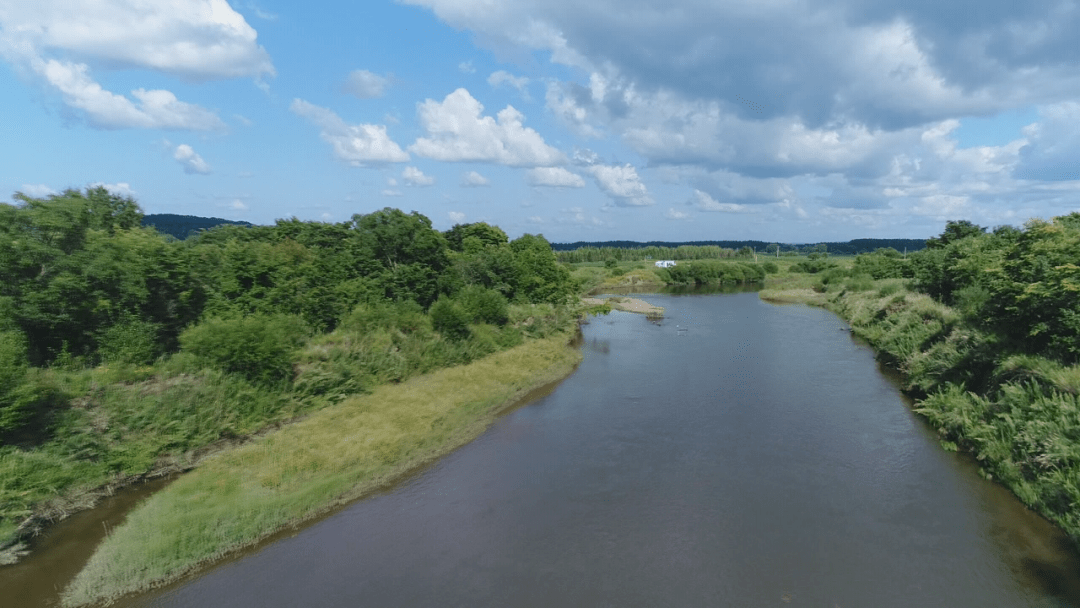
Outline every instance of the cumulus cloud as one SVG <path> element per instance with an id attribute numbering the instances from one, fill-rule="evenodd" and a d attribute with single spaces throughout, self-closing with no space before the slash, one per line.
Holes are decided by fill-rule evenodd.
<path id="1" fill-rule="evenodd" d="M 30 63 L 32 68 L 60 93 L 67 105 L 83 112 L 88 122 L 93 126 L 110 129 L 131 128 L 148 128 L 198 130 L 224 129 L 225 125 L 215 113 L 199 106 L 180 101 L 170 91 L 137 89 L 130 92 L 136 101 L 104 89 L 90 77 L 87 65 L 62 61 L 33 59 Z"/>
<path id="2" fill-rule="evenodd" d="M 183 168 L 185 173 L 192 174 L 207 174 L 211 173 L 211 169 L 208 163 L 187 144 L 179 144 L 174 151 L 174 159 L 178 161 Z"/>
<path id="3" fill-rule="evenodd" d="M 395 197 L 402 196 L 402 192 L 395 190 L 389 189 L 385 189 L 381 191 L 382 196 Z"/>
<path id="4" fill-rule="evenodd" d="M 229 208 L 235 211 L 239 211 L 241 212 L 246 211 L 250 208 L 241 199 L 235 199 L 229 204 Z"/>
<path id="5" fill-rule="evenodd" d="M 348 77 L 344 86 L 344 91 L 361 99 L 368 99 L 380 97 L 383 95 L 388 84 L 388 79 L 366 70 L 354 70 Z"/>
<path id="6" fill-rule="evenodd" d="M 690 204 L 694 204 L 700 211 L 737 213 L 745 211 L 748 208 L 744 205 L 729 203 L 720 203 L 706 193 L 699 190 L 695 190 Z"/>
<path id="7" fill-rule="evenodd" d="M 505 84 L 514 87 L 522 95 L 523 99 L 527 101 L 531 100 L 528 90 L 529 78 L 525 77 L 515 76 L 503 70 L 499 70 L 492 73 L 487 80 L 490 86 L 497 88 Z"/>
<path id="8" fill-rule="evenodd" d="M 600 189 L 610 196 L 618 206 L 648 206 L 654 203 L 648 192 L 646 186 L 642 183 L 635 167 L 629 164 L 621 166 L 596 164 L 588 167 L 587 169 Z"/>
<path id="9" fill-rule="evenodd" d="M 490 185 L 490 180 L 475 171 L 471 171 L 462 175 L 462 180 L 461 185 L 464 187 L 482 187 Z"/>
<path id="10" fill-rule="evenodd" d="M 125 182 L 114 183 L 92 182 L 89 187 L 103 187 L 112 194 L 116 196 L 127 197 L 133 197 L 136 193 L 132 188 L 129 183 Z"/>
<path id="11" fill-rule="evenodd" d="M 20 190 L 23 194 L 33 198 L 42 198 L 58 194 L 58 191 L 57 191 L 45 184 L 23 184 Z"/>
<path id="12" fill-rule="evenodd" d="M 459 63 L 458 67 L 461 72 L 468 74 L 472 74 L 476 72 L 476 70 L 471 61 L 467 61 Z"/>
<path id="13" fill-rule="evenodd" d="M 527 171 L 526 176 L 526 180 L 529 185 L 540 187 L 568 187 L 579 188 L 584 187 L 585 183 L 582 177 L 562 167 L 538 167 Z"/>
<path id="14" fill-rule="evenodd" d="M 664 218 L 671 220 L 687 220 L 691 218 L 691 214 L 673 208 L 669 208 L 665 213 Z"/>
<path id="15" fill-rule="evenodd" d="M 548 52 L 552 61 L 575 67 L 587 78 L 547 82 L 546 109 L 578 137 L 615 139 L 645 159 L 646 167 L 664 170 L 665 183 L 680 183 L 708 194 L 719 205 L 740 205 L 784 216 L 886 230 L 903 225 L 907 234 L 941 231 L 933 206 L 976 220 L 1022 222 L 1024 212 L 1047 216 L 1073 208 L 1080 182 L 1080 47 L 1074 40 L 1080 14 L 1074 2 L 994 3 L 911 4 L 910 0 L 728 3 L 677 0 L 661 5 L 635 4 L 633 11 L 617 0 L 596 0 L 586 12 L 570 0 L 403 0 L 430 8 L 444 23 L 473 32 L 478 43 L 497 52 Z M 992 118 L 1005 110 L 1039 110 L 1039 121 L 990 145 L 962 147 L 956 129 L 969 117 Z M 600 162 L 578 162 L 588 168 Z"/>
<path id="16" fill-rule="evenodd" d="M 33 2 L 7 2 L 0 11 L 0 56 L 18 68 L 37 76 L 60 94 L 67 105 L 82 112 L 91 126 L 106 128 L 150 128 L 207 130 L 224 128 L 224 123 L 210 110 L 177 99 L 171 91 L 135 89 L 130 98 L 104 89 L 90 74 L 91 63 L 115 69 L 147 69 L 198 81 L 249 76 L 258 80 L 276 73 L 267 52 L 256 43 L 257 33 L 225 0 L 193 0 L 184 3 L 81 0 L 41 0 Z"/>
<path id="17" fill-rule="evenodd" d="M 179 75 L 192 80 L 271 76 L 276 72 L 267 52 L 256 43 L 257 33 L 225 0 L 189 0 L 185 2 L 145 2 L 86 0 L 36 0 L 32 2 L 7 2 L 0 12 L 0 41 L 10 49 L 20 49 L 25 56 L 42 58 L 51 55 L 66 55 L 77 61 L 95 61 L 119 67 L 149 69 Z"/>
<path id="18" fill-rule="evenodd" d="M 466 214 L 459 212 L 451 211 L 447 213 L 449 218 L 454 224 L 460 224 L 465 220 Z"/>
<path id="19" fill-rule="evenodd" d="M 429 99 L 419 105 L 418 112 L 421 124 L 429 136 L 420 138 L 408 149 L 419 156 L 450 162 L 487 162 L 513 166 L 551 166 L 565 163 L 565 157 L 559 150 L 547 145 L 537 131 L 523 126 L 524 116 L 510 105 L 500 111 L 495 118 L 482 115 L 483 107 L 465 88 L 459 88 L 440 102 Z"/>
<path id="20" fill-rule="evenodd" d="M 367 163 L 407 162 L 410 156 L 389 138 L 385 126 L 368 124 L 349 125 L 331 110 L 317 106 L 301 99 L 295 99 L 289 107 L 292 112 L 307 119 L 320 128 L 320 137 L 331 146 L 336 157 L 355 166 L 362 166 Z"/>
<path id="21" fill-rule="evenodd" d="M 402 173 L 402 177 L 407 185 L 423 187 L 433 185 L 436 181 L 434 177 L 426 175 L 416 167 L 409 166 L 404 169 Z"/>

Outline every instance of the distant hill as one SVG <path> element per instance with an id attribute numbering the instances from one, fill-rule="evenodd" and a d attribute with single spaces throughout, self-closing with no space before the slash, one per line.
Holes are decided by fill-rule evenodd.
<path id="1" fill-rule="evenodd" d="M 165 214 L 151 214 L 143 216 L 142 225 L 155 227 L 161 233 L 171 235 L 178 239 L 183 240 L 201 230 L 212 228 L 219 225 L 227 224 L 247 226 L 253 226 L 247 221 L 234 221 L 218 218 L 211 218 L 187 215 Z"/>
<path id="2" fill-rule="evenodd" d="M 780 244 L 783 251 L 812 249 L 816 244 L 825 244 L 828 252 L 839 254 L 856 254 L 874 251 L 878 248 L 890 247 L 902 252 L 906 249 L 910 252 L 925 248 L 926 239 L 855 239 L 846 242 L 805 243 L 793 244 Z M 623 241 L 552 243 L 552 249 L 556 251 L 569 251 L 585 247 L 603 248 L 608 247 L 635 249 L 653 246 L 674 248 L 682 245 L 699 246 L 717 246 L 736 250 L 746 246 L 761 252 L 770 243 L 756 240 L 736 241 L 726 241 L 645 242 Z"/>

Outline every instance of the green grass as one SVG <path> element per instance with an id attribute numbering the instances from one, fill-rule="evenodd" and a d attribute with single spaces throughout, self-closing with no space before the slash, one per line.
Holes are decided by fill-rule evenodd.
<path id="1" fill-rule="evenodd" d="M 379 386 L 369 395 L 352 397 L 260 439 L 212 459 L 144 502 L 107 538 L 64 594 L 64 606 L 76 606 L 113 598 L 182 576 L 196 567 L 236 549 L 254 543 L 281 528 L 298 523 L 386 484 L 406 471 L 438 457 L 478 436 L 509 403 L 529 390 L 565 376 L 581 358 L 579 352 L 568 347 L 566 334 L 535 340 L 466 365 L 439 370 L 400 384 Z"/>
<path id="2" fill-rule="evenodd" d="M 30 370 L 69 395 L 71 406 L 55 412 L 50 434 L 44 441 L 32 446 L 0 446 L 0 550 L 0 562 L 13 560 L 26 538 L 45 525 L 89 506 L 111 487 L 120 486 L 143 477 L 190 469 L 209 453 L 342 400 L 354 394 L 368 392 L 385 383 L 395 383 L 443 367 L 463 364 L 532 339 L 563 332 L 574 323 L 575 310 L 546 304 L 517 304 L 509 306 L 506 326 L 472 325 L 465 340 L 445 340 L 432 330 L 426 315 L 419 314 L 406 329 L 387 321 L 384 327 L 362 329 L 345 324 L 337 331 L 312 338 L 294 354 L 293 366 L 298 375 L 293 386 L 272 387 L 253 383 L 238 374 L 207 368 L 205 362 L 184 351 L 146 367 L 117 364 L 88 368 Z"/>

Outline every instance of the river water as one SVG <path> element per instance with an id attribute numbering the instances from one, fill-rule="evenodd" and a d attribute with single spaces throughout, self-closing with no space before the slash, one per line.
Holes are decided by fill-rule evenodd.
<path id="1" fill-rule="evenodd" d="M 583 326 L 583 360 L 578 370 L 550 393 L 502 417 L 486 434 L 389 491 L 357 502 L 311 526 L 213 568 L 200 577 L 122 602 L 139 607 L 576 606 L 806 606 L 823 607 L 1002 606 L 1080 606 L 1080 563 L 1062 535 L 1000 487 L 981 479 L 969 459 L 941 450 L 934 433 L 912 413 L 893 382 L 877 367 L 871 350 L 853 339 L 837 316 L 819 308 L 762 303 L 753 292 L 722 295 L 653 294 L 638 296 L 667 310 L 662 323 L 618 311 Z"/>

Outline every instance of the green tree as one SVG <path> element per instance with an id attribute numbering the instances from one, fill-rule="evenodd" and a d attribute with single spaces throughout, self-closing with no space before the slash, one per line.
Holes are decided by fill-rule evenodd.
<path id="1" fill-rule="evenodd" d="M 968 237 L 979 236 L 985 233 L 986 229 L 966 220 L 948 221 L 945 229 L 939 237 L 931 238 L 926 241 L 926 245 L 928 249 L 940 249 L 954 242 Z"/>

